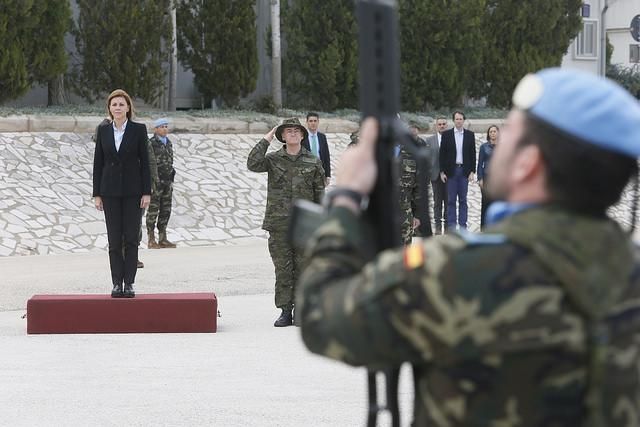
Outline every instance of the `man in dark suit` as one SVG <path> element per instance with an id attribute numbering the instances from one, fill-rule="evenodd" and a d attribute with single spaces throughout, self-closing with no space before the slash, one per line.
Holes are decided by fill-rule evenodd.
<path id="1" fill-rule="evenodd" d="M 441 140 L 440 155 L 440 172 L 442 181 L 447 183 L 448 202 L 447 215 L 447 229 L 452 231 L 456 230 L 456 219 L 460 229 L 466 229 L 468 209 L 467 202 L 468 182 L 474 178 L 476 163 L 476 150 L 474 133 L 464 128 L 465 115 L 460 110 L 453 113 L 454 128 L 443 132 Z M 456 209 L 456 199 L 459 205 L 459 213 Z"/>
<path id="2" fill-rule="evenodd" d="M 447 128 L 447 118 L 440 116 L 436 118 L 435 125 L 436 133 L 426 139 L 426 144 L 431 164 L 430 177 L 433 195 L 433 216 L 435 227 L 435 234 L 442 234 L 443 230 L 443 222 L 446 229 L 447 213 L 447 206 L 448 200 L 446 183 L 442 181 L 440 174 L 440 166 L 439 159 L 442 134 Z"/>
<path id="3" fill-rule="evenodd" d="M 308 136 L 302 141 L 302 146 L 321 160 L 325 175 L 325 186 L 329 185 L 331 173 L 330 156 L 326 135 L 318 131 L 319 121 L 319 114 L 314 112 L 309 112 L 306 117 L 306 125 L 308 132 Z"/>

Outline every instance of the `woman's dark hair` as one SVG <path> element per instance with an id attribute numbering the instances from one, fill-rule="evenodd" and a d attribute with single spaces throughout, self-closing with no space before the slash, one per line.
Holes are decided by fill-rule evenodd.
<path id="1" fill-rule="evenodd" d="M 492 125 L 488 127 L 486 134 L 486 141 L 489 142 L 490 142 L 490 137 L 489 135 L 490 131 L 492 128 L 496 128 L 498 131 L 499 133 L 499 127 L 496 125 Z"/>
<path id="2" fill-rule="evenodd" d="M 543 122 L 531 115 L 526 115 L 524 134 L 518 144 L 520 148 L 531 144 L 539 147 L 545 164 L 547 187 L 553 203 L 579 213 L 595 216 L 605 216 L 608 208 L 618 202 L 624 189 L 631 179 L 637 179 L 638 169 L 637 160 L 626 155 L 603 149 L 570 135 Z"/>

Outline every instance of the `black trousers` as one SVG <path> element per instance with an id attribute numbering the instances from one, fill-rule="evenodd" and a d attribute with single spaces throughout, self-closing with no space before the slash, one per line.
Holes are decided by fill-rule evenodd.
<path id="1" fill-rule="evenodd" d="M 138 248 L 138 239 L 141 222 L 141 211 L 140 204 L 141 196 L 134 196 L 130 197 L 103 197 L 103 205 L 107 230 L 110 266 L 113 285 L 120 284 L 134 284 L 137 270 Z"/>
<path id="2" fill-rule="evenodd" d="M 486 190 L 482 189 L 481 192 L 481 231 L 484 230 L 485 226 L 486 218 L 485 220 L 486 213 L 488 206 L 494 201 L 487 195 Z"/>
<path id="3" fill-rule="evenodd" d="M 448 210 L 447 206 L 448 204 L 448 196 L 446 184 L 442 182 L 439 177 L 436 181 L 432 181 L 433 201 L 434 204 L 433 209 L 434 215 L 433 217 L 436 230 L 436 233 L 441 232 L 443 228 L 443 222 L 446 229 L 446 225 Z"/>

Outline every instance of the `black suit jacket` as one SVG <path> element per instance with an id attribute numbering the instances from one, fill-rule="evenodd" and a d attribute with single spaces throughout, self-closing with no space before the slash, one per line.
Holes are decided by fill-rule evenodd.
<path id="1" fill-rule="evenodd" d="M 442 134 L 441 143 L 439 156 L 440 170 L 444 172 L 448 177 L 452 177 L 455 173 L 457 148 L 456 150 L 454 128 L 446 130 Z M 476 163 L 476 153 L 475 134 L 471 131 L 464 129 L 463 144 L 463 173 L 466 178 L 471 172 L 475 173 Z"/>
<path id="2" fill-rule="evenodd" d="M 129 120 L 127 124 L 119 151 L 116 152 L 113 128 L 111 123 L 104 123 L 99 126 L 96 133 L 96 141 L 93 170 L 93 196 L 110 197 L 119 197 L 151 195 L 151 183 L 148 153 L 146 145 L 148 138 L 145 124 L 136 123 Z"/>
<path id="3" fill-rule="evenodd" d="M 319 147 L 319 154 L 325 174 L 325 177 L 330 178 L 331 174 L 330 155 L 326 135 L 320 132 L 317 132 Z M 308 138 L 306 136 L 302 142 L 303 147 L 310 151 L 310 143 Z"/>

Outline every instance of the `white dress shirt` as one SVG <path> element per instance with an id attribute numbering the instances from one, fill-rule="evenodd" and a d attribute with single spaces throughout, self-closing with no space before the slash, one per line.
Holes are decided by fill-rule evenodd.
<path id="1" fill-rule="evenodd" d="M 128 121 L 126 119 L 122 126 L 122 128 L 120 131 L 116 126 L 116 124 L 114 120 L 112 123 L 114 134 L 114 138 L 116 151 L 119 152 L 119 149 L 122 142 L 123 136 L 125 132 Z"/>
<path id="2" fill-rule="evenodd" d="M 456 164 L 462 164 L 463 162 L 463 147 L 464 129 L 459 130 L 455 127 L 454 132 L 456 148 Z"/>

